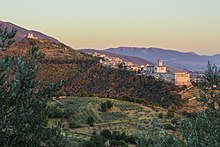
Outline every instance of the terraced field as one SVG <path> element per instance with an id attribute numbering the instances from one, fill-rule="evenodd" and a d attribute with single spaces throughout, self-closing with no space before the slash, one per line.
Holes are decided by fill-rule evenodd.
<path id="1" fill-rule="evenodd" d="M 141 132 L 147 131 L 151 128 L 161 128 L 165 124 L 170 123 L 171 119 L 165 118 L 166 111 L 161 108 L 153 108 L 147 107 L 134 103 L 104 98 L 100 98 L 92 97 L 94 98 L 86 97 L 69 97 L 71 98 L 62 99 L 53 102 L 48 106 L 51 108 L 50 123 L 50 127 L 60 120 L 63 120 L 66 129 L 74 138 L 78 139 L 77 141 L 88 139 L 94 132 L 99 133 L 104 129 L 108 129 L 113 131 L 117 131 L 124 132 L 127 134 L 134 135 Z M 107 100 L 112 101 L 113 107 L 105 112 L 100 111 L 100 104 L 107 101 Z M 93 117 L 95 121 L 94 122 L 94 126 L 92 127 L 87 124 L 87 117 Z M 70 129 L 69 125 L 73 122 L 77 126 Z M 164 117 L 158 117 L 160 113 Z"/>

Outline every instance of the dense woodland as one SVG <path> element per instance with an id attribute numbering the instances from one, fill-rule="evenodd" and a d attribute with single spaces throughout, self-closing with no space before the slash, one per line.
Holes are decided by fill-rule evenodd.
<path id="1" fill-rule="evenodd" d="M 95 64 L 85 71 L 80 73 L 76 77 L 72 77 L 67 83 L 67 87 L 66 92 L 71 95 L 74 94 L 85 94 L 88 96 L 92 95 L 96 95 L 100 97 L 110 97 L 115 98 L 127 97 L 142 98 L 147 100 L 151 102 L 157 103 L 166 106 L 170 105 L 173 103 L 177 105 L 181 103 L 179 97 L 178 93 L 177 95 L 178 88 L 172 84 L 161 81 L 156 80 L 152 77 L 147 77 L 135 75 L 137 74 L 131 71 L 115 69 L 111 69 Z M 84 67 L 79 67 L 82 68 Z"/>

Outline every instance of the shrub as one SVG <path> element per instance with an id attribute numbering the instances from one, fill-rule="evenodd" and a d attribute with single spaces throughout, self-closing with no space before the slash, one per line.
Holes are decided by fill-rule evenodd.
<path id="1" fill-rule="evenodd" d="M 111 109 L 113 106 L 112 102 L 109 100 L 108 100 L 105 102 L 100 104 L 101 110 L 101 111 L 106 112 L 108 110 L 106 109 Z"/>
<path id="2" fill-rule="evenodd" d="M 95 121 L 93 117 L 89 116 L 87 119 L 87 122 L 91 127 L 95 125 L 94 124 Z"/>
<path id="3" fill-rule="evenodd" d="M 86 141 L 84 145 L 86 147 L 97 147 L 94 141 L 88 140 L 90 141 Z"/>
<path id="4" fill-rule="evenodd" d="M 183 111 L 182 114 L 183 115 L 184 115 L 189 118 L 195 118 L 197 116 L 197 112 L 194 111 L 192 112 Z"/>
<path id="5" fill-rule="evenodd" d="M 113 137 L 113 139 L 118 140 L 124 140 L 124 139 L 120 132 L 118 131 L 113 131 L 112 135 Z"/>
<path id="6" fill-rule="evenodd" d="M 99 135 L 93 135 L 90 139 L 90 141 L 86 143 L 86 144 L 91 146 L 85 146 L 88 147 L 104 147 L 105 145 L 106 139 L 103 137 Z"/>
<path id="7" fill-rule="evenodd" d="M 101 110 L 102 112 L 106 112 L 107 111 L 107 107 L 106 103 L 102 103 L 100 104 Z"/>
<path id="8" fill-rule="evenodd" d="M 108 139 L 112 139 L 112 134 L 110 130 L 105 129 L 101 131 L 100 135 Z"/>
<path id="9" fill-rule="evenodd" d="M 111 146 L 116 147 L 128 147 L 128 146 L 125 142 L 124 140 L 119 140 L 121 141 L 115 140 L 111 140 L 110 143 Z"/>
<path id="10" fill-rule="evenodd" d="M 75 93 L 74 95 L 78 97 L 88 97 L 90 95 L 86 92 L 88 91 L 83 90 L 82 91 Z M 73 95 L 73 94 L 69 94 L 72 95 Z"/>
<path id="11" fill-rule="evenodd" d="M 78 124 L 73 120 L 72 119 L 69 123 L 69 128 L 73 129 L 78 127 Z"/>
<path id="12" fill-rule="evenodd" d="M 108 109 L 111 109 L 113 106 L 112 102 L 109 100 L 107 100 L 106 103 Z"/>
<path id="13" fill-rule="evenodd" d="M 162 119 L 164 115 L 163 113 L 159 113 L 158 116 L 158 118 Z"/>
<path id="14" fill-rule="evenodd" d="M 63 117 L 63 113 L 61 108 L 60 108 L 56 105 L 52 105 L 48 106 L 48 117 L 51 118 L 62 118 Z"/>
<path id="15" fill-rule="evenodd" d="M 177 125 L 178 121 L 180 118 L 178 117 L 176 117 L 172 119 L 171 122 L 172 124 Z"/>
<path id="16" fill-rule="evenodd" d="M 165 128 L 163 129 L 171 130 L 175 131 L 176 130 L 174 126 L 172 124 L 168 123 L 166 125 L 165 123 L 163 127 Z"/>
<path id="17" fill-rule="evenodd" d="M 169 118 L 173 118 L 175 115 L 174 110 L 170 109 L 169 109 L 167 113 L 167 117 Z"/>
<path id="18" fill-rule="evenodd" d="M 136 144 L 135 138 L 132 134 L 130 137 L 129 135 L 126 142 L 128 143 L 135 144 Z"/>

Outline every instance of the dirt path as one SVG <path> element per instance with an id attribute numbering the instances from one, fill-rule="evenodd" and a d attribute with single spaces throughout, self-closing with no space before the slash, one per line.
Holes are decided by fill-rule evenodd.
<path id="1" fill-rule="evenodd" d="M 178 93 L 181 94 L 190 89 L 194 87 L 192 84 L 191 86 L 184 90 Z"/>

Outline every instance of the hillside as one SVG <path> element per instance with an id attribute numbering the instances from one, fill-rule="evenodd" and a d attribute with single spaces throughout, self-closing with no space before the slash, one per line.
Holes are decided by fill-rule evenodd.
<path id="1" fill-rule="evenodd" d="M 118 48 L 110 48 L 105 50 L 105 51 L 118 54 L 130 56 L 133 56 L 148 60 L 152 62 L 154 62 L 160 59 L 164 60 L 165 64 L 168 66 L 176 68 L 183 68 L 194 71 L 195 70 L 202 70 L 206 69 L 207 65 L 207 62 L 210 61 L 214 63 L 216 63 L 217 66 L 220 66 L 220 55 L 206 56 L 208 55 L 199 55 L 195 53 L 191 52 L 183 52 L 172 50 L 168 50 L 157 48 L 146 48 L 126 47 L 120 47 Z"/>
<path id="2" fill-rule="evenodd" d="M 106 67 L 102 67 L 99 63 L 99 59 L 86 54 L 75 50 L 69 47 L 59 43 L 59 44 L 44 40 L 28 39 L 26 38 L 15 44 L 10 48 L 0 54 L 0 58 L 1 57 L 8 55 L 16 56 L 21 55 L 25 55 L 26 51 L 34 44 L 35 46 L 39 47 L 41 51 L 45 54 L 45 58 L 40 61 L 41 65 L 38 74 L 37 78 L 42 80 L 44 83 L 55 82 L 62 79 L 66 81 L 64 86 L 61 92 L 62 95 L 71 95 L 88 96 L 95 95 L 100 97 L 123 98 L 142 98 L 154 103 L 167 107 L 174 103 L 175 105 L 179 105 L 182 103 L 178 94 L 178 92 L 180 89 L 173 84 L 162 81 L 157 80 L 151 77 L 138 76 L 133 72 L 124 70 L 114 69 L 110 69 Z"/>
<path id="3" fill-rule="evenodd" d="M 136 144 L 135 140 L 135 136 L 140 133 L 147 132 L 152 129 L 164 129 L 172 133 L 176 130 L 176 126 L 175 121 L 167 116 L 167 111 L 159 107 L 155 107 L 153 108 L 133 103 L 122 101 L 104 98 L 90 97 L 67 97 L 69 98 L 58 99 L 49 104 L 50 113 L 49 116 L 50 117 L 49 126 L 51 127 L 61 120 L 63 120 L 66 129 L 70 135 L 78 145 L 82 144 L 90 139 L 94 133 L 103 135 L 110 140 L 112 138 L 102 133 L 104 130 L 108 130 L 114 135 L 124 134 L 120 138 L 115 136 L 115 140 L 123 140 L 131 146 Z M 100 110 L 100 105 L 108 101 L 112 103 L 113 107 L 104 112 Z M 94 125 L 91 127 L 86 120 L 90 117 L 94 118 Z M 175 114 L 175 120 L 181 119 L 179 115 Z"/>
<path id="4" fill-rule="evenodd" d="M 0 20 L 0 26 L 3 28 L 8 28 L 8 30 L 11 30 L 13 28 L 17 30 L 17 33 L 15 37 L 15 41 L 17 42 L 21 40 L 26 37 L 29 33 L 33 34 L 34 36 L 39 38 L 40 39 L 46 39 L 51 41 L 55 43 L 61 43 L 56 39 L 54 38 L 49 36 L 37 31 L 33 30 L 29 30 L 14 24 L 9 22 L 5 22 Z"/>

